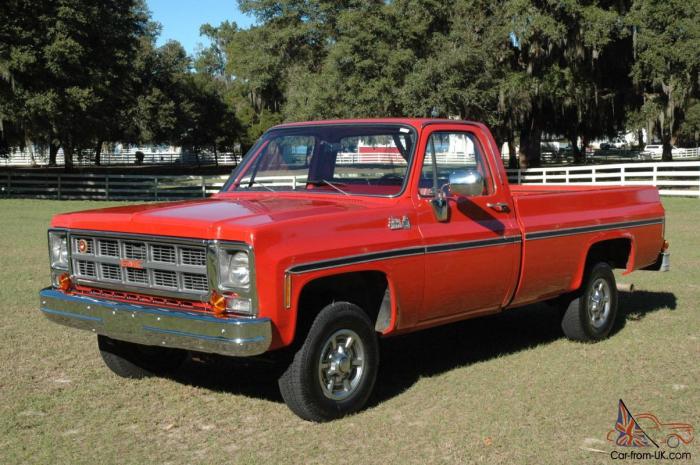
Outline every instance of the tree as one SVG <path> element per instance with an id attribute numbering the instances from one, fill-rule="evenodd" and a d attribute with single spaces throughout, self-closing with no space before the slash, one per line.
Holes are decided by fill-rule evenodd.
<path id="1" fill-rule="evenodd" d="M 27 140 L 47 140 L 50 146 L 51 163 L 55 165 L 55 156 L 60 145 L 64 148 L 67 168 L 70 167 L 75 150 L 112 136 L 114 126 L 110 116 L 128 101 L 131 64 L 135 55 L 139 36 L 143 34 L 147 18 L 146 9 L 140 0 L 61 0 L 50 2 L 9 0 L 0 17 L 0 67 L 6 77 L 4 94 L 11 88 L 12 98 L 2 103 L 2 113 L 11 113 L 13 127 L 19 127 Z"/>
<path id="2" fill-rule="evenodd" d="M 671 160 L 673 140 L 682 126 L 684 110 L 693 96 L 697 96 L 700 82 L 700 3 L 696 0 L 635 0 L 627 20 L 634 32 L 634 43 L 635 61 L 632 70 L 632 77 L 644 99 L 646 105 L 657 109 L 653 123 L 663 145 L 663 160 Z"/>

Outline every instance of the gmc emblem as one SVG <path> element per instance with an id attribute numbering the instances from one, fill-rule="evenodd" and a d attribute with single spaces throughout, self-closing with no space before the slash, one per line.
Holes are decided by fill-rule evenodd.
<path id="1" fill-rule="evenodd" d="M 143 269 L 143 262 L 142 260 L 134 259 L 121 259 L 120 262 L 120 266 L 122 267 L 139 269 Z"/>

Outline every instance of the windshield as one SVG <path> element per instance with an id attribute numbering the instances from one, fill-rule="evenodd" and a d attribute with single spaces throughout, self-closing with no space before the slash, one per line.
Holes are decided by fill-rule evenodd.
<path id="1" fill-rule="evenodd" d="M 300 191 L 335 193 L 341 195 L 369 195 L 390 196 L 399 194 L 403 188 L 415 143 L 415 131 L 404 126 L 387 124 L 377 125 L 342 125 L 338 124 L 275 129 L 265 134 L 252 149 L 240 169 L 234 172 L 223 191 Z"/>

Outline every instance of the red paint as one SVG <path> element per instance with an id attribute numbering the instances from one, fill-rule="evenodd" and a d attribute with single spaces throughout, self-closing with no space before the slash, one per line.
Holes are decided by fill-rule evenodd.
<path id="1" fill-rule="evenodd" d="M 378 271 L 386 275 L 392 300 L 390 326 L 384 334 L 397 334 L 543 300 L 578 288 L 589 248 L 602 240 L 623 238 L 632 241 L 628 272 L 653 264 L 664 244 L 661 224 L 614 229 L 533 240 L 525 235 L 540 232 L 661 218 L 665 214 L 655 187 L 510 186 L 495 141 L 486 127 L 479 123 L 409 119 L 385 119 L 381 120 L 348 120 L 343 123 L 401 123 L 415 127 L 419 141 L 406 188 L 399 197 L 345 196 L 332 190 L 318 188 L 288 192 L 222 192 L 208 199 L 101 209 L 55 216 L 52 227 L 210 239 L 243 241 L 254 247 L 259 315 L 273 319 L 274 348 L 290 344 L 294 337 L 299 295 L 306 284 L 320 277 L 355 271 Z M 470 198 L 455 196 L 450 199 L 450 222 L 437 223 L 428 199 L 420 195 L 418 180 L 428 138 L 432 131 L 471 131 L 483 147 L 491 173 L 488 177 L 490 195 Z M 494 246 L 397 257 L 295 274 L 293 278 L 291 309 L 284 306 L 284 274 L 295 265 L 389 250 L 437 246 L 441 244 L 498 239 L 505 236 L 518 237 L 523 240 Z M 411 228 L 391 230 L 387 227 L 387 218 L 407 216 Z M 505 203 L 508 207 L 500 210 L 488 207 L 486 203 Z M 322 123 L 295 123 L 290 126 Z"/>

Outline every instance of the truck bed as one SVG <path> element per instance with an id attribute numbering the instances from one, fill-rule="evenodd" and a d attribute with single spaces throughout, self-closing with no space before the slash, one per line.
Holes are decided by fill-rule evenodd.
<path id="1" fill-rule="evenodd" d="M 659 200 L 658 191 L 653 187 L 628 187 L 512 185 L 511 189 L 518 221 L 523 232 L 522 266 L 518 289 L 510 306 L 523 305 L 578 288 L 586 253 L 593 244 L 605 239 L 616 239 L 628 243 L 631 250 L 629 262 L 620 265 L 628 272 L 653 264 L 662 245 L 664 212 Z"/>

